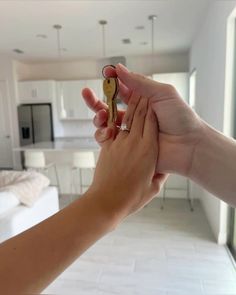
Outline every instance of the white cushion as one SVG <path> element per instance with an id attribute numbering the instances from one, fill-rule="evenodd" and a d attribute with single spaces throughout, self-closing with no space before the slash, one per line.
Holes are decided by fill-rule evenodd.
<path id="1" fill-rule="evenodd" d="M 35 203 L 33 207 L 27 207 L 23 205 L 19 205 L 0 215 L 0 243 L 14 236 L 35 225 L 49 217 L 59 211 L 59 202 L 57 189 L 54 187 L 48 187 L 43 190 L 39 199 Z"/>
<path id="2" fill-rule="evenodd" d="M 19 205 L 20 203 L 19 199 L 12 193 L 10 192 L 0 192 L 0 215 Z"/>

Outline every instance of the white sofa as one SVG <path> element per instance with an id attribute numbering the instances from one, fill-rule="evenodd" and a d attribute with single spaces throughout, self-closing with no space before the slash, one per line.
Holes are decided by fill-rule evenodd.
<path id="1" fill-rule="evenodd" d="M 16 235 L 33 226 L 54 214 L 59 211 L 59 203 L 58 192 L 55 187 L 46 187 L 42 192 L 40 198 L 36 202 L 33 207 L 27 207 L 21 204 L 17 198 L 13 193 L 7 192 L 0 192 L 0 243 Z"/>

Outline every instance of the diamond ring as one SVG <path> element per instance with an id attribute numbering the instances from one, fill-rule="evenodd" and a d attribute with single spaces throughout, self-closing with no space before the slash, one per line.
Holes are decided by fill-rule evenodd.
<path id="1" fill-rule="evenodd" d="M 120 129 L 121 131 L 125 131 L 130 132 L 130 130 L 125 123 L 122 123 Z"/>

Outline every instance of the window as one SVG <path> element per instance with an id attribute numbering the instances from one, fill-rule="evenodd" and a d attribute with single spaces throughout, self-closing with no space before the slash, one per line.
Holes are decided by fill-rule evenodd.
<path id="1" fill-rule="evenodd" d="M 190 82 L 189 89 L 189 102 L 190 108 L 191 106 L 194 110 L 195 109 L 196 95 L 196 80 L 197 72 L 195 68 L 190 75 L 190 79 L 189 84 Z"/>

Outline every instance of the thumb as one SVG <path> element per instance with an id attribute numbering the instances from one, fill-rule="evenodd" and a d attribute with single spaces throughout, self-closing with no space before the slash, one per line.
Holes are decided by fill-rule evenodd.
<path id="1" fill-rule="evenodd" d="M 128 89 L 132 90 L 136 90 L 138 91 L 140 95 L 148 97 L 155 94 L 155 89 L 156 83 L 150 79 L 146 77 L 146 76 L 131 72 L 123 65 L 121 64 L 117 64 L 116 67 L 116 71 L 117 75 L 120 80 Z"/>

